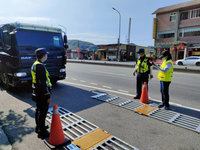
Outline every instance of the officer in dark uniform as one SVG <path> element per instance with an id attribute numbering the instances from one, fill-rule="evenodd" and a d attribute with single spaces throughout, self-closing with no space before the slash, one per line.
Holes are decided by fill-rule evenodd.
<path id="1" fill-rule="evenodd" d="M 32 80 L 32 86 L 33 90 L 32 97 L 33 99 L 36 103 L 36 111 L 35 115 L 36 129 L 36 133 L 38 133 L 38 138 L 39 138 L 43 139 L 48 137 L 49 135 L 48 131 L 47 130 L 47 126 L 45 126 L 45 119 L 48 111 L 49 105 L 49 104 L 52 100 L 50 96 L 51 89 L 52 85 L 49 78 L 49 74 L 46 68 L 43 63 L 44 62 L 47 60 L 47 52 L 45 48 L 39 48 L 35 50 L 37 60 L 34 62 L 31 68 Z"/>
<path id="2" fill-rule="evenodd" d="M 153 78 L 152 72 L 152 68 L 151 65 L 152 67 L 151 59 L 145 56 L 145 50 L 142 48 L 141 47 L 137 53 L 140 54 L 140 58 L 137 61 L 137 63 L 133 73 L 134 77 L 136 74 L 137 80 L 136 87 L 137 91 L 137 95 L 133 98 L 136 99 L 140 99 L 142 90 L 142 84 L 145 82 L 147 82 L 148 85 L 149 75 L 151 80 L 151 78 Z"/>

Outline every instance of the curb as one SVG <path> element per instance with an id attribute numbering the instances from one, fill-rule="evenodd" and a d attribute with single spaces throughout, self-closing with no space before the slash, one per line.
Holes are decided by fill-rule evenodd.
<path id="1" fill-rule="evenodd" d="M 8 140 L 8 139 L 1 126 L 0 128 L 0 150 L 12 150 L 12 147 Z"/>
<path id="2" fill-rule="evenodd" d="M 100 65 L 108 66 L 123 67 L 134 68 L 135 66 L 135 64 L 120 64 L 109 62 L 101 61 L 103 62 L 92 62 L 81 60 L 67 60 L 67 63 L 80 63 L 85 64 Z M 174 67 L 174 71 L 180 72 L 191 73 L 200 73 L 200 68 L 198 69 L 191 69 L 187 67 L 182 68 L 178 68 Z M 154 69 L 156 68 L 155 66 Z"/>

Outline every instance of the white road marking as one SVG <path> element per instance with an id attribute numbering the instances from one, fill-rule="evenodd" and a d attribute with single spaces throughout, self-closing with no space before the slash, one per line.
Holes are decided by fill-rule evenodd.
<path id="1" fill-rule="evenodd" d="M 70 79 L 75 80 L 76 80 L 78 79 L 72 78 Z"/>
<path id="2" fill-rule="evenodd" d="M 100 71 L 93 71 L 93 72 L 106 74 L 113 75 L 123 76 L 127 76 L 128 75 L 116 73 L 112 73 Z"/>
<path id="3" fill-rule="evenodd" d="M 93 85 L 99 85 L 96 83 L 89 83 Z"/>
<path id="4" fill-rule="evenodd" d="M 129 93 L 129 91 L 121 90 L 119 89 L 118 91 L 125 93 Z"/>
<path id="5" fill-rule="evenodd" d="M 78 86 L 80 86 L 94 89 L 103 90 L 101 91 L 106 91 L 110 92 L 124 95 L 132 97 L 137 96 L 132 94 L 120 92 L 119 91 L 115 91 L 103 88 L 96 87 L 80 84 L 75 83 L 64 81 L 59 81 L 59 82 L 73 85 Z M 193 107 L 183 106 L 183 105 L 171 102 L 170 103 L 170 104 L 176 106 L 189 109 L 197 111 L 199 111 L 200 113 L 200 109 L 192 108 Z M 152 101 L 161 102 L 161 100 L 152 99 L 149 97 Z"/>
<path id="6" fill-rule="evenodd" d="M 80 82 L 84 82 L 83 83 L 87 81 L 81 80 L 80 81 Z"/>
<path id="7" fill-rule="evenodd" d="M 104 86 L 101 86 L 108 89 L 112 89 L 112 87 L 102 85 Z"/>

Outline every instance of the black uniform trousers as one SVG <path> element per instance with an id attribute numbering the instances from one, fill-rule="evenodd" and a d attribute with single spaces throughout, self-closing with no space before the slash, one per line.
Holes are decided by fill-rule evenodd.
<path id="1" fill-rule="evenodd" d="M 148 84 L 149 74 L 147 73 L 141 73 L 137 72 L 137 84 L 136 82 L 137 95 L 136 96 L 140 98 L 141 96 L 142 90 L 142 86 L 144 82 L 147 82 L 147 86 Z"/>
<path id="2" fill-rule="evenodd" d="M 47 102 L 47 98 L 43 95 L 39 95 L 37 96 L 36 97 L 36 110 L 35 117 L 36 127 L 41 133 L 46 131 L 45 124 L 45 118 L 46 118 L 49 107 L 49 104 Z"/>

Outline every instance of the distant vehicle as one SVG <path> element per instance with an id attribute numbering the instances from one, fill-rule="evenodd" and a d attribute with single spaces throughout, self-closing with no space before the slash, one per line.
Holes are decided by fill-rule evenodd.
<path id="1" fill-rule="evenodd" d="M 196 56 L 191 56 L 184 59 L 178 60 L 176 62 L 177 65 L 193 65 L 200 66 L 200 57 Z"/>
<path id="2" fill-rule="evenodd" d="M 29 24 L 21 23 L 11 23 L 9 24 L 5 24 L 0 26 L 0 79 L 3 83 L 5 88 L 21 86 L 27 83 L 31 83 L 32 79 L 31 74 L 31 67 L 33 63 L 36 59 L 35 52 L 36 49 L 41 47 L 47 49 L 48 53 L 48 58 L 45 63 L 46 67 L 49 72 L 52 84 L 54 84 L 61 79 L 65 79 L 66 75 L 66 71 L 65 67 L 66 61 L 65 48 L 67 48 L 67 37 L 60 28 L 50 27 L 38 25 Z"/>

